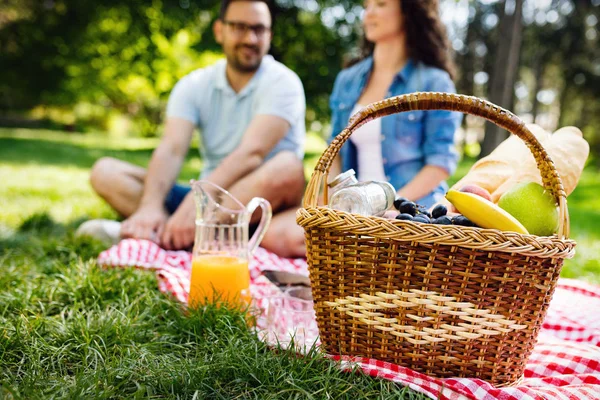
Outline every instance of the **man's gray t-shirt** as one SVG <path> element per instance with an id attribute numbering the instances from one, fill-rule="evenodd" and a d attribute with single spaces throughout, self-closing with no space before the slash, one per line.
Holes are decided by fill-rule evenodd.
<path id="1" fill-rule="evenodd" d="M 204 162 L 202 177 L 206 177 L 228 155 L 240 144 L 243 135 L 253 118 L 258 115 L 271 115 L 283 118 L 290 123 L 290 129 L 267 156 L 266 161 L 282 150 L 292 151 L 302 160 L 304 151 L 305 131 L 305 98 L 302 83 L 294 72 L 267 55 L 263 59 L 257 72 L 243 89 L 238 94 L 231 88 L 226 77 L 226 60 L 221 60 L 211 66 L 193 71 L 179 81 L 171 92 L 167 107 L 167 117 L 178 117 L 194 123 L 201 131 L 201 149 Z"/>

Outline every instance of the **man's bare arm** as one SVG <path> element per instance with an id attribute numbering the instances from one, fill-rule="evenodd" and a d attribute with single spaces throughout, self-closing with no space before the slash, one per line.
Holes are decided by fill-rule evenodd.
<path id="1" fill-rule="evenodd" d="M 244 134 L 242 141 L 234 151 L 222 161 L 219 165 L 206 179 L 226 189 L 245 176 L 259 167 L 266 156 L 285 135 L 291 125 L 284 118 L 268 115 L 259 115 L 252 120 Z M 195 208 L 191 191 L 184 199 L 177 210 L 168 221 L 161 236 L 161 244 L 168 249 L 179 249 L 189 247 L 194 241 L 194 222 Z"/>
<path id="2" fill-rule="evenodd" d="M 258 115 L 252 120 L 244 134 L 242 141 L 235 150 L 222 161 L 219 165 L 206 179 L 224 188 L 228 188 L 236 182 L 259 167 L 262 163 L 264 159 L 275 146 L 285 135 L 290 128 L 290 123 L 284 119 L 280 117 L 269 115 Z"/>
<path id="3" fill-rule="evenodd" d="M 180 118 L 169 118 L 166 122 L 165 133 L 159 145 L 154 151 L 149 164 L 142 197 L 140 203 L 140 208 L 145 207 L 162 208 L 166 196 L 176 180 L 189 149 L 190 144 L 194 129 L 194 123 Z"/>
<path id="4" fill-rule="evenodd" d="M 175 181 L 187 153 L 195 125 L 190 122 L 179 118 L 169 118 L 166 123 L 165 133 L 159 145 L 154 152 L 150 161 L 144 185 L 142 197 L 136 212 L 123 222 L 121 229 L 121 236 L 153 240 L 158 240 L 161 236 L 168 217 L 164 208 L 164 200 L 172 185 Z"/>

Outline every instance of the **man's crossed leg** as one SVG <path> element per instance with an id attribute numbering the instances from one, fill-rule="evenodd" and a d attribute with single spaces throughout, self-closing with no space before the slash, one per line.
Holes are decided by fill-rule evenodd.
<path id="1" fill-rule="evenodd" d="M 273 218 L 261 244 L 264 247 L 283 257 L 296 257 L 305 255 L 305 249 L 303 231 L 295 222 L 295 214 L 300 204 L 304 190 L 304 176 L 302 163 L 294 153 L 284 151 L 264 162 L 261 166 L 238 181 L 229 188 L 230 193 L 245 205 L 254 197 L 262 197 L 269 201 L 273 209 Z M 106 157 L 98 160 L 92 168 L 90 179 L 93 189 L 121 215 L 127 219 L 139 208 L 147 172 L 144 168 L 114 158 Z M 114 221 L 89 221 L 80 227 L 77 234 L 86 234 L 105 239 L 110 239 L 114 242 L 121 238 L 120 225 Z M 170 215 L 175 211 L 190 189 L 180 185 L 175 185 L 168 194 L 165 200 L 165 209 Z M 123 237 L 146 237 L 140 232 L 123 232 Z M 253 216 L 253 221 L 258 221 L 259 215 Z"/>

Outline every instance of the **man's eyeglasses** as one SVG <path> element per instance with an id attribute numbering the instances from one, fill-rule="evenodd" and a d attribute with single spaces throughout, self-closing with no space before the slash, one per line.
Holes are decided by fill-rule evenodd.
<path id="1" fill-rule="evenodd" d="M 266 33 L 270 31 L 270 27 L 265 26 L 261 24 L 254 25 L 250 25 L 242 22 L 234 21 L 230 21 L 224 20 L 223 23 L 231 27 L 233 32 L 236 36 L 243 37 L 250 29 L 258 38 L 262 38 Z"/>

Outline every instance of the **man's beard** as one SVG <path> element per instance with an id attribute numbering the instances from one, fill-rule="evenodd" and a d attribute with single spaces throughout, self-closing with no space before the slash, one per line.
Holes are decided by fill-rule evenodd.
<path id="1" fill-rule="evenodd" d="M 228 57 L 228 61 L 232 67 L 236 70 L 240 72 L 246 73 L 255 72 L 260 66 L 262 59 L 261 55 L 258 57 L 256 63 L 251 64 L 245 63 L 242 60 L 243 55 L 238 57 L 238 50 L 244 48 L 250 49 L 254 51 L 258 55 L 260 55 L 260 50 L 257 46 L 241 45 L 236 46 L 230 60 Z"/>

